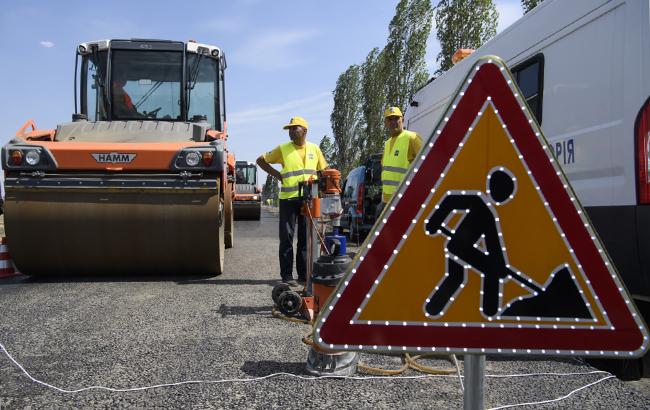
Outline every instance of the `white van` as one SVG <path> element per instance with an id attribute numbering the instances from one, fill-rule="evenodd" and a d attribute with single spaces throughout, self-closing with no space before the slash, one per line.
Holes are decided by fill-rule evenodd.
<path id="1" fill-rule="evenodd" d="M 650 0 L 546 0 L 537 7 L 441 76 L 429 83 L 415 94 L 405 116 L 405 127 L 425 137 L 430 135 L 469 69 L 480 56 L 496 55 L 502 58 L 510 68 L 565 172 L 641 311 L 646 311 L 650 301 L 650 182 L 648 177 L 650 165 L 648 152 L 650 141 Z"/>

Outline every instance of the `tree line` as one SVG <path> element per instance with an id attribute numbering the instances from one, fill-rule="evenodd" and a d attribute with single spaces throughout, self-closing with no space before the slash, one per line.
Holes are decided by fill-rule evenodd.
<path id="1" fill-rule="evenodd" d="M 499 15 L 493 0 L 439 0 L 434 8 L 430 0 L 400 0 L 396 7 L 394 16 L 389 24 L 387 42 L 383 48 L 376 47 L 369 51 L 364 61 L 350 66 L 338 77 L 333 94 L 334 105 L 330 117 L 332 137 L 324 136 L 319 145 L 329 165 L 338 169 L 343 177 L 372 154 L 382 152 L 387 135 L 384 126 L 383 111 L 390 106 L 397 106 L 405 113 L 415 92 L 453 66 L 452 55 L 460 48 L 477 49 L 496 34 Z M 435 21 L 436 35 L 442 49 L 436 57 L 437 70 L 430 76 L 425 59 L 427 42 Z M 269 175 L 263 189 L 263 198 L 277 198 L 277 182 Z M 520 0 L 525 14 L 543 0 Z"/>

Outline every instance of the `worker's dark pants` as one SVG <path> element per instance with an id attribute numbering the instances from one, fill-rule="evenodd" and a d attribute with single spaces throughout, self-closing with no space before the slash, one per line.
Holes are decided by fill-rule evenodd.
<path id="1" fill-rule="evenodd" d="M 306 239 L 307 231 L 306 217 L 300 214 L 302 204 L 302 200 L 298 199 L 283 199 L 279 201 L 279 237 L 280 241 L 279 250 L 279 255 L 281 279 L 285 281 L 293 279 L 293 241 L 297 220 L 298 224 L 298 238 L 296 260 L 296 268 L 298 275 L 298 280 L 305 280 L 306 276 L 307 243 Z"/>

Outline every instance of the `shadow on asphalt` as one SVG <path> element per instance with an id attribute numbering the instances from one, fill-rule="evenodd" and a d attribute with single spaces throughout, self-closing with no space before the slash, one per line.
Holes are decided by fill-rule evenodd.
<path id="1" fill-rule="evenodd" d="M 80 275 L 50 276 L 34 276 L 20 275 L 13 277 L 0 279 L 0 286 L 21 283 L 27 284 L 58 283 L 73 283 L 116 282 L 176 282 L 180 284 L 184 284 L 184 282 L 198 282 L 215 277 L 209 274 L 203 275 L 166 275 L 154 274 L 148 275 L 140 273 L 136 274 L 130 274 L 120 273 L 122 274 L 100 275 L 96 274 Z M 218 283 L 218 279 L 213 282 Z"/>
<path id="2" fill-rule="evenodd" d="M 32 277 L 24 275 L 20 275 L 9 278 L 0 278 L 0 286 L 22 283 L 26 284 L 61 283 L 92 283 L 96 282 L 100 283 L 105 282 L 175 282 L 180 285 L 268 285 L 272 287 L 279 282 L 277 279 L 260 280 L 254 279 L 221 279 L 212 275 L 147 275 L 139 274 L 135 275 L 123 274 L 109 275 L 45 276 Z"/>
<path id="3" fill-rule="evenodd" d="M 265 285 L 273 286 L 278 283 L 279 283 L 279 279 L 226 279 L 212 278 L 210 279 L 188 280 L 178 281 L 178 284 L 182 285 L 193 284 L 218 285 Z"/>
<path id="4" fill-rule="evenodd" d="M 309 375 L 305 369 L 305 362 L 288 362 L 266 361 L 247 361 L 242 365 L 241 370 L 248 375 L 254 377 L 261 377 L 276 373 L 280 373 L 285 372 L 285 373 Z"/>
<path id="5" fill-rule="evenodd" d="M 271 314 L 272 310 L 271 306 L 259 306 L 255 307 L 245 306 L 228 306 L 222 303 L 219 308 L 212 311 L 219 313 L 223 319 L 224 318 L 230 316 L 237 316 L 258 315 L 272 317 Z"/>

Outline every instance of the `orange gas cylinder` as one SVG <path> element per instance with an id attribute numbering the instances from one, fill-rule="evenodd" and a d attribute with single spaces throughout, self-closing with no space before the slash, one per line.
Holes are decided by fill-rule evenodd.
<path id="1" fill-rule="evenodd" d="M 342 278 L 350 265 L 352 261 L 349 255 L 332 254 L 330 255 L 323 255 L 314 262 L 314 267 L 312 275 L 312 285 L 314 304 L 314 317 L 324 307 L 328 299 L 335 290 L 338 283 Z M 355 373 L 358 360 L 358 354 L 353 352 L 324 350 L 313 344 L 310 349 L 307 359 L 306 370 L 311 374 L 320 376 L 327 375 L 349 376 Z"/>
<path id="2" fill-rule="evenodd" d="M 315 261 L 312 276 L 312 282 L 315 305 L 315 315 L 324 307 L 327 300 L 335 289 L 339 282 L 346 272 L 352 261 L 349 255 L 329 254 L 331 255 L 322 255 Z"/>

